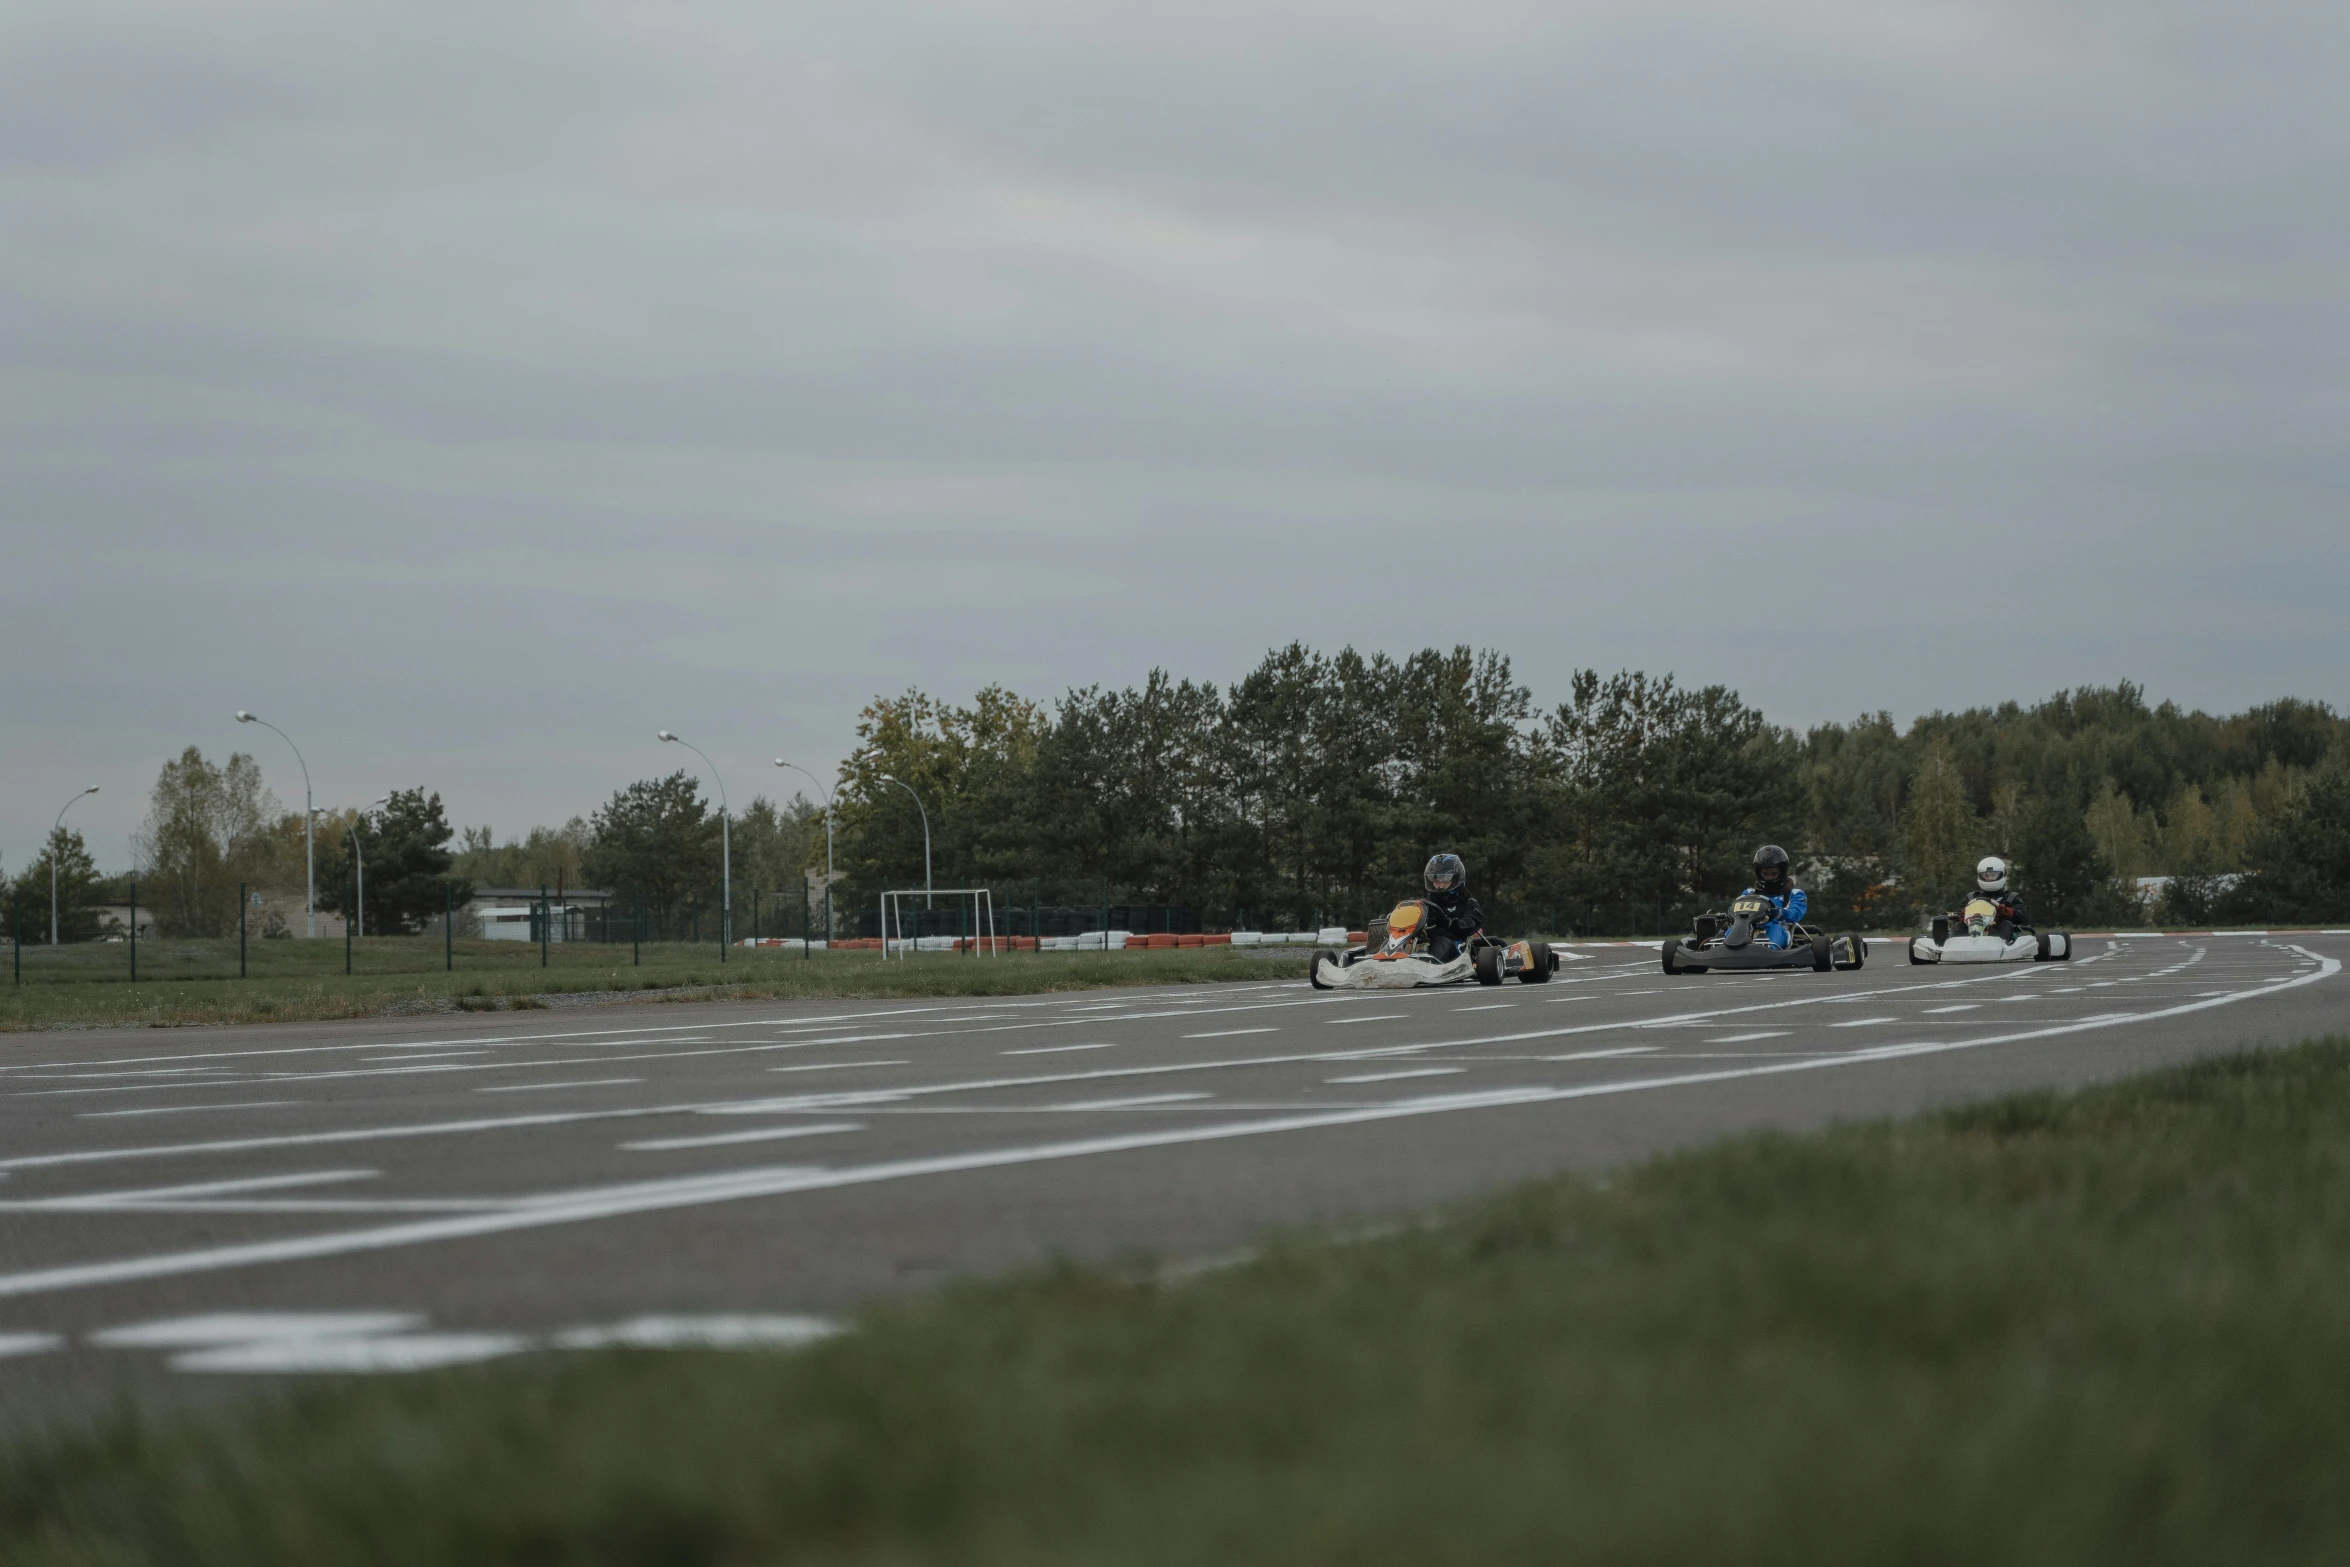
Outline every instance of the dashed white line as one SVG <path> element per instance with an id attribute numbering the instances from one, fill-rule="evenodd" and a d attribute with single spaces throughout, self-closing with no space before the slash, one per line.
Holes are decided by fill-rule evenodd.
<path id="1" fill-rule="evenodd" d="M 1185 1040 L 1213 1039 L 1270 1033 L 1280 1031 L 1276 1026 L 1261 1027 L 1188 1034 L 1181 1036 Z"/>
<path id="2" fill-rule="evenodd" d="M 644 1082 L 639 1076 L 588 1080 L 571 1080 L 510 1085 L 496 1085 L 477 1088 L 477 1093 L 503 1093 L 548 1090 L 631 1085 Z"/>
<path id="3" fill-rule="evenodd" d="M 1460 1074 L 1465 1068 L 1450 1066 L 1433 1066 L 1420 1068 L 1326 1078 L 1325 1083 L 1351 1085 L 1377 1083 L 1407 1079 Z"/>
<path id="4" fill-rule="evenodd" d="M 802 1137 L 859 1131 L 865 1129 L 862 1123 L 840 1122 L 760 1128 L 750 1130 L 692 1136 L 639 1140 L 620 1143 L 618 1147 L 626 1151 L 655 1152 L 726 1146 Z"/>

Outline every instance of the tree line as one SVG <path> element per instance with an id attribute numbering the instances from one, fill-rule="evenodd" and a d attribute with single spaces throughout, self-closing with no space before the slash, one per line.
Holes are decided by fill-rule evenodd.
<path id="1" fill-rule="evenodd" d="M 1427 649 L 1401 658 L 1289 645 L 1228 686 L 1153 671 L 1139 686 L 1074 688 L 1047 705 L 992 686 L 960 706 L 916 690 L 868 704 L 835 791 L 839 908 L 862 911 L 882 887 L 922 885 L 924 809 L 938 885 L 993 885 L 1005 899 L 1189 905 L 1208 923 L 1286 924 L 1367 916 L 1416 886 L 1421 863 L 1439 848 L 1460 853 L 1496 921 L 1562 930 L 1666 926 L 1742 887 L 1756 844 L 1788 846 L 1823 921 L 1886 927 L 1954 906 L 1982 853 L 2006 854 L 2044 922 L 2350 918 L 2350 725 L 2323 704 L 2287 698 L 2222 717 L 2154 703 L 2130 683 L 1896 722 L 1885 712 L 1799 731 L 1774 724 L 1727 686 L 1684 687 L 1668 674 L 1577 672 L 1562 701 L 1543 707 L 1497 651 Z M 682 771 L 625 785 L 593 812 L 501 842 L 487 827 L 452 830 L 438 795 L 416 787 L 369 811 L 321 814 L 320 906 L 342 909 L 353 840 L 365 855 L 368 929 L 418 931 L 475 884 L 611 889 L 669 933 L 719 902 L 720 820 L 697 779 Z M 249 756 L 215 765 L 192 748 L 163 768 L 137 848 L 148 900 L 169 935 L 233 930 L 235 884 L 300 887 L 300 814 L 280 812 Z M 795 929 L 808 875 L 825 863 L 821 808 L 758 797 L 731 822 L 738 931 L 747 931 L 750 891 L 787 901 L 775 929 Z M 17 879 L 26 904 L 46 910 L 48 857 L 94 901 L 99 882 L 77 834 L 64 832 Z M 2148 911 L 2133 879 L 2168 877 L 2163 904 Z"/>

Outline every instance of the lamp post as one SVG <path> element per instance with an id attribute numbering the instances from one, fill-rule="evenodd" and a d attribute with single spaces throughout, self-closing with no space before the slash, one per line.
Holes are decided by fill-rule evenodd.
<path id="1" fill-rule="evenodd" d="M 773 765 L 797 771 L 810 778 L 824 796 L 827 840 L 827 880 L 826 901 L 828 943 L 833 938 L 832 919 L 832 883 L 834 871 L 833 844 L 833 804 L 831 792 L 812 772 L 778 757 Z"/>
<path id="2" fill-rule="evenodd" d="M 881 782 L 895 785 L 905 790 L 917 805 L 922 817 L 925 845 L 925 880 L 926 908 L 932 905 L 933 880 L 930 825 L 927 818 L 927 810 L 912 787 L 891 775 L 882 774 L 877 776 Z"/>
<path id="3" fill-rule="evenodd" d="M 722 778 L 706 754 L 671 731 L 659 730 L 656 737 L 663 742 L 680 744 L 693 751 L 709 769 L 721 795 L 722 849 L 722 928 L 721 951 L 731 944 L 730 813 Z"/>
<path id="4" fill-rule="evenodd" d="M 298 747 L 283 730 L 247 710 L 238 710 L 234 716 L 239 723 L 259 723 L 284 737 L 296 756 L 305 780 L 306 916 L 306 938 L 316 938 L 314 832 L 314 808 L 311 783 L 306 764 Z"/>
<path id="5" fill-rule="evenodd" d="M 89 786 L 67 801 L 55 818 L 49 854 L 51 862 L 52 906 L 50 946 L 59 945 L 59 918 L 58 863 L 63 816 L 74 803 L 87 796 L 99 792 L 99 786 Z"/>
<path id="6" fill-rule="evenodd" d="M 356 869 L 356 889 L 352 916 L 356 921 L 356 935 L 364 937 L 364 869 L 360 829 L 364 821 L 363 813 L 352 822 L 351 838 Z M 380 809 L 388 803 L 389 796 L 374 801 L 370 809 Z"/>

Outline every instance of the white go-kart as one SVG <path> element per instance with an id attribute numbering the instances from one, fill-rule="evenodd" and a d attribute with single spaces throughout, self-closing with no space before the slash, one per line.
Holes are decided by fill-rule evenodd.
<path id="1" fill-rule="evenodd" d="M 2024 927 L 2002 934 L 1996 928 L 1996 907 L 1989 899 L 1970 900 L 1956 923 L 1946 917 L 1935 919 L 1930 934 L 1912 937 L 1908 953 L 1912 964 L 1976 964 L 2033 961 L 2070 961 L 2070 936 L 2063 932 L 2040 933 Z"/>
<path id="2" fill-rule="evenodd" d="M 1364 947 L 1343 952 L 1319 951 L 1311 959 L 1309 975 L 1313 988 L 1327 990 L 1405 989 L 1475 982 L 1495 986 L 1512 977 L 1529 984 L 1547 982 L 1559 968 L 1560 958 L 1547 943 L 1526 941 L 1507 944 L 1482 940 L 1441 960 L 1429 950 L 1428 928 L 1433 922 L 1431 909 L 1423 900 L 1412 900 L 1399 904 L 1389 916 L 1384 930 L 1372 932 Z"/>

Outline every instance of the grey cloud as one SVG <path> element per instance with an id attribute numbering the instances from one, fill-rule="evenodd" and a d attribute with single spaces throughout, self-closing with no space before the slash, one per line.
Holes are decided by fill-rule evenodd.
<path id="1" fill-rule="evenodd" d="M 1735 683 L 1787 722 L 2012 697 L 2129 676 L 2185 701 L 2230 707 L 2288 692 L 2343 702 L 2345 235 L 2343 65 L 2350 15 L 2328 6 L 1778 4 L 1079 6 L 1008 0 L 960 6 L 22 6 L 0 29 L 0 473 L 6 476 L 0 643 L 18 674 L 0 780 L 0 862 L 19 864 L 67 789 L 104 774 L 92 840 L 117 864 L 157 763 L 180 746 L 254 744 L 226 710 L 264 706 L 303 738 L 327 799 L 428 781 L 465 821 L 558 820 L 668 760 L 647 737 L 661 723 L 707 736 L 745 794 L 777 748 L 823 762 L 874 690 L 1129 681 L 1153 665 L 1230 678 L 1274 641 L 1497 644 L 1550 696 L 1576 664 L 1635 664 Z"/>

